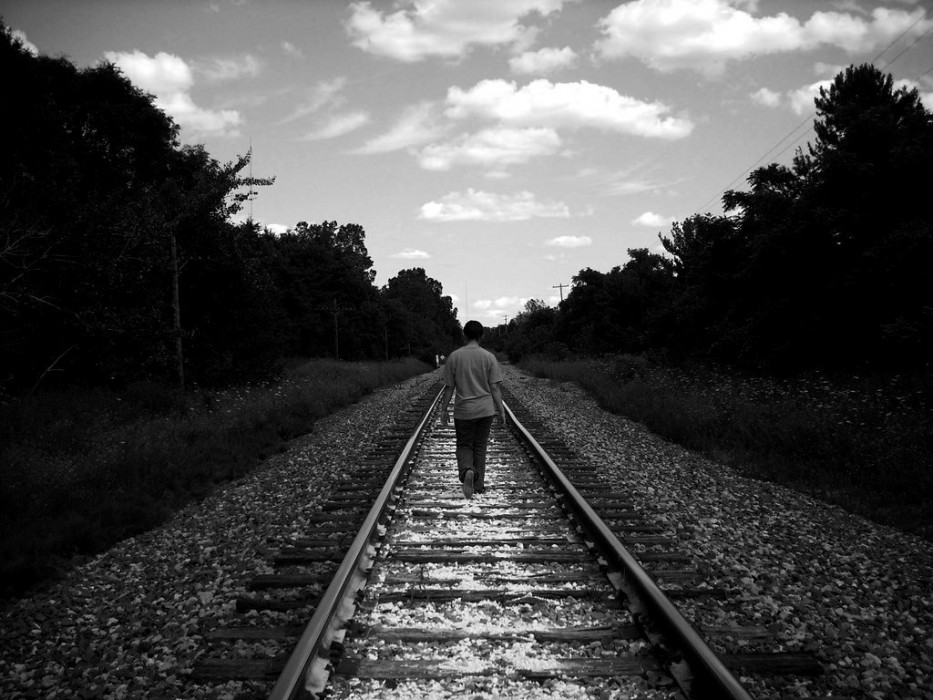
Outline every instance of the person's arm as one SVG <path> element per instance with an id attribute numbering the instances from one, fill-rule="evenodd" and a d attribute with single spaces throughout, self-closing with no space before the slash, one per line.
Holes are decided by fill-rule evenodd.
<path id="1" fill-rule="evenodd" d="M 506 416 L 499 382 L 490 383 L 490 392 L 494 401 L 496 411 L 501 424 L 505 425 L 506 421 Z"/>
<path id="2" fill-rule="evenodd" d="M 450 417 L 449 415 L 448 406 L 454 392 L 454 387 L 450 386 L 445 386 L 440 400 L 441 412 L 440 420 L 442 425 L 448 425 Z"/>

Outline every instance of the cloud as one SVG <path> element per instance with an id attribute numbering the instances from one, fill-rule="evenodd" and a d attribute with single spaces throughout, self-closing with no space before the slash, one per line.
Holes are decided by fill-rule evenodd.
<path id="1" fill-rule="evenodd" d="M 405 248 L 401 251 L 390 255 L 391 258 L 404 259 L 427 259 L 431 257 L 429 253 L 417 249 L 409 248 Z"/>
<path id="2" fill-rule="evenodd" d="M 757 104 L 768 107 L 778 107 L 781 103 L 782 96 L 780 92 L 776 92 L 765 87 L 763 87 L 750 95 L 753 101 Z"/>
<path id="3" fill-rule="evenodd" d="M 363 51 L 405 62 L 418 62 L 430 57 L 461 59 L 474 45 L 487 46 L 510 46 L 523 49 L 530 45 L 536 34 L 535 28 L 522 25 L 519 20 L 532 13 L 546 16 L 561 9 L 565 0 L 473 0 L 466 2 L 459 0 L 409 0 L 398 4 L 403 8 L 392 12 L 375 9 L 370 2 L 356 2 L 350 5 L 350 16 L 345 25 L 352 44 Z"/>
<path id="4" fill-rule="evenodd" d="M 256 77 L 260 72 L 260 62 L 249 53 L 239 58 L 215 58 L 209 61 L 200 61 L 193 64 L 193 70 L 204 76 L 209 80 L 217 82 L 239 79 L 245 77 Z"/>
<path id="5" fill-rule="evenodd" d="M 288 55 L 294 58 L 300 59 L 304 59 L 304 54 L 301 49 L 297 47 L 288 41 L 282 41 L 280 45 L 283 51 Z"/>
<path id="6" fill-rule="evenodd" d="M 422 205 L 419 218 L 441 222 L 458 221 L 484 221 L 499 222 L 528 220 L 535 217 L 544 218 L 569 218 L 570 212 L 563 202 L 538 202 L 531 192 L 525 191 L 510 195 L 502 195 L 475 190 L 471 188 L 466 193 L 452 192 L 442 197 L 440 201 L 432 201 Z"/>
<path id="7" fill-rule="evenodd" d="M 370 120 L 369 114 L 364 111 L 355 111 L 346 113 L 336 114 L 329 116 L 328 120 L 310 132 L 306 133 L 300 140 L 307 141 L 325 140 L 343 136 L 367 124 Z"/>
<path id="8" fill-rule="evenodd" d="M 6 32 L 30 54 L 35 57 L 39 56 L 39 51 L 36 45 L 29 41 L 25 32 L 21 30 L 6 28 Z"/>
<path id="9" fill-rule="evenodd" d="M 832 80 L 823 80 L 796 89 L 783 92 L 774 91 L 764 87 L 749 95 L 754 103 L 769 108 L 788 108 L 796 114 L 801 116 L 815 111 L 814 99 L 819 96 L 820 87 L 827 88 L 832 84 Z"/>
<path id="10" fill-rule="evenodd" d="M 576 248 L 592 245 L 592 239 L 588 236 L 559 236 L 545 241 L 545 245 L 566 248 Z"/>
<path id="11" fill-rule="evenodd" d="M 523 308 L 529 300 L 528 298 L 515 296 L 503 296 L 495 299 L 483 299 L 477 300 L 470 306 L 479 311 L 485 311 L 487 317 L 497 316 L 501 318 L 503 310 L 515 310 Z"/>
<path id="12" fill-rule="evenodd" d="M 650 227 L 666 226 L 672 223 L 675 219 L 671 217 L 665 217 L 649 211 L 646 211 L 632 221 L 633 224 L 641 226 Z"/>
<path id="13" fill-rule="evenodd" d="M 438 106 L 435 102 L 423 101 L 408 107 L 388 131 L 368 141 L 361 147 L 352 152 L 359 154 L 372 154 L 385 153 L 412 147 L 426 143 L 445 134 L 449 128 L 439 122 Z"/>
<path id="14" fill-rule="evenodd" d="M 565 68 L 573 66 L 577 59 L 577 55 L 569 46 L 560 49 L 550 48 L 543 48 L 534 52 L 525 52 L 510 59 L 509 66 L 513 73 L 543 75 Z"/>
<path id="15" fill-rule="evenodd" d="M 341 94 L 347 82 L 345 77 L 338 77 L 331 80 L 319 81 L 310 92 L 307 98 L 287 115 L 276 123 L 280 125 L 285 124 L 305 117 L 315 113 L 326 107 L 335 108 L 342 106 L 347 101 Z"/>
<path id="16" fill-rule="evenodd" d="M 824 80 L 790 91 L 786 94 L 787 102 L 794 113 L 801 116 L 815 111 L 815 106 L 814 102 L 815 98 L 819 96 L 820 88 L 828 88 L 832 84 L 832 80 Z"/>
<path id="17" fill-rule="evenodd" d="M 592 179 L 594 188 L 600 196 L 624 196 L 666 190 L 684 182 L 688 179 L 681 177 L 664 180 L 659 180 L 650 176 L 652 172 L 656 172 L 658 168 L 644 162 L 631 164 L 621 169 L 605 172 L 600 169 L 590 168 L 581 169 L 575 176 L 577 180 Z"/>
<path id="18" fill-rule="evenodd" d="M 863 53 L 888 44 L 905 32 L 919 37 L 933 25 L 933 20 L 924 20 L 910 26 L 925 13 L 921 8 L 911 12 L 877 7 L 868 18 L 841 12 L 815 12 L 805 23 L 783 12 L 770 16 L 758 17 L 723 0 L 635 0 L 619 5 L 597 23 L 603 35 L 594 45 L 597 56 L 607 60 L 634 57 L 654 69 L 663 72 L 684 69 L 696 70 L 712 78 L 722 74 L 728 62 L 777 53 L 812 50 L 822 46 L 838 47 L 849 53 Z"/>
<path id="19" fill-rule="evenodd" d="M 263 227 L 271 232 L 276 235 L 281 235 L 289 231 L 289 227 L 287 225 L 275 223 L 271 223 L 267 224 L 263 224 Z"/>
<path id="20" fill-rule="evenodd" d="M 419 163 L 424 169 L 446 171 L 457 165 L 512 165 L 526 162 L 535 157 L 553 155 L 561 148 L 561 139 L 552 129 L 542 128 L 496 128 L 483 130 L 474 134 L 464 134 L 447 143 L 429 145 L 419 153 Z"/>
<path id="21" fill-rule="evenodd" d="M 905 87 L 908 91 L 915 89 L 917 90 L 921 101 L 927 111 L 933 111 L 933 91 L 928 90 L 924 91 L 921 85 L 914 80 L 902 79 L 894 81 L 894 86 L 895 91 Z"/>
<path id="22" fill-rule="evenodd" d="M 195 136 L 237 136 L 241 118 L 236 110 L 211 110 L 197 106 L 189 93 L 194 84 L 192 70 L 182 58 L 161 51 L 152 58 L 137 49 L 131 53 L 123 52 L 105 52 L 104 58 L 115 65 L 139 88 L 154 95 L 156 106 L 171 116 L 182 129 L 190 131 Z"/>
<path id="23" fill-rule="evenodd" d="M 519 89 L 516 83 L 499 79 L 482 80 L 468 91 L 455 86 L 448 90 L 446 115 L 454 119 L 476 116 L 499 120 L 505 124 L 525 126 L 540 126 L 578 128 L 589 127 L 654 138 L 675 139 L 686 137 L 692 132 L 693 126 L 689 119 L 669 116 L 670 108 L 658 102 L 647 103 L 619 93 L 611 88 L 584 81 L 565 83 L 553 83 L 544 79 L 536 80 Z"/>

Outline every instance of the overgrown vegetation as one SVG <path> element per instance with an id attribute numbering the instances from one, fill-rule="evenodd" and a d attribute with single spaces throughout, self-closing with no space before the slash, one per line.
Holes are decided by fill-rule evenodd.
<path id="1" fill-rule="evenodd" d="M 645 425 L 657 435 L 720 460 L 746 475 L 783 484 L 810 493 L 872 519 L 933 540 L 933 417 L 930 412 L 933 390 L 930 380 L 852 377 L 844 381 L 813 373 L 789 381 L 750 375 L 698 363 L 678 366 L 650 361 L 644 356 L 624 355 L 611 359 L 558 362 L 529 359 L 520 366 L 536 376 L 577 383 L 593 395 L 603 408 Z"/>
<path id="2" fill-rule="evenodd" d="M 383 385 L 394 383 L 431 369 L 419 361 L 411 359 L 381 363 L 345 363 L 322 359 L 298 363 L 287 369 L 282 381 L 219 391 L 200 390 L 183 394 L 159 384 L 137 383 L 120 392 L 108 390 L 49 392 L 0 405 L 0 578 L 3 596 L 17 593 L 60 572 L 77 555 L 95 554 L 124 538 L 157 526 L 184 504 L 204 496 L 218 484 L 243 476 L 264 458 L 281 449 L 287 440 L 310 431 L 314 421 Z"/>

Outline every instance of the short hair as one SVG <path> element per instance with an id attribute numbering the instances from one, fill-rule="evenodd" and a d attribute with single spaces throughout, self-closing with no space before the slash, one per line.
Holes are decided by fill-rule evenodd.
<path id="1" fill-rule="evenodd" d="M 483 326 L 477 320 L 471 320 L 466 323 L 463 329 L 463 332 L 466 338 L 472 340 L 478 340 L 483 336 L 484 330 Z"/>

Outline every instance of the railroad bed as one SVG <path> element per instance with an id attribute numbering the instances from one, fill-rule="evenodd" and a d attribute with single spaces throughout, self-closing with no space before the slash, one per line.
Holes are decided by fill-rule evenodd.
<path id="1" fill-rule="evenodd" d="M 515 437 L 505 430 L 494 430 L 490 443 L 486 493 L 465 500 L 457 480 L 453 428 L 436 429 L 424 441 L 377 557 L 370 580 L 344 643 L 345 649 L 330 683 L 335 698 L 357 698 L 361 692 L 384 693 L 384 682 L 399 683 L 402 694 L 425 695 L 441 690 L 532 697 L 545 690 L 561 697 L 572 690 L 562 679 L 575 676 L 583 686 L 647 693 L 646 677 L 659 663 L 589 547 L 558 504 L 544 480 Z M 654 692 L 644 697 L 677 698 L 677 692 Z M 676 690 L 672 680 L 665 679 L 669 689 Z"/>
<path id="2" fill-rule="evenodd" d="M 314 532 L 293 534 L 269 552 L 272 571 L 249 582 L 256 594 L 236 601 L 248 624 L 210 631 L 211 652 L 193 669 L 195 681 L 216 682 L 233 679 L 275 682 L 272 697 L 301 697 L 304 685 L 333 698 L 455 696 L 465 693 L 482 697 L 749 697 L 727 667 L 746 673 L 807 675 L 822 671 L 813 657 L 794 653 L 732 654 L 720 662 L 700 638 L 722 630 L 695 631 L 663 607 L 672 598 L 704 599 L 724 592 L 703 586 L 699 566 L 635 512 L 625 494 L 607 490 L 594 465 L 583 463 L 537 424 L 534 437 L 522 426 L 521 407 L 509 396 L 512 429 L 493 430 L 487 463 L 487 493 L 465 500 L 456 477 L 453 430 L 438 425 L 434 403 L 426 396 L 420 427 L 406 442 L 405 453 L 397 459 L 406 428 L 395 430 L 393 439 L 346 478 L 313 522 Z M 730 627 L 731 636 L 761 637 L 763 630 Z M 638 551 L 639 565 L 627 550 L 620 554 L 621 540 Z M 666 588 L 666 597 L 657 591 L 656 581 Z"/>

